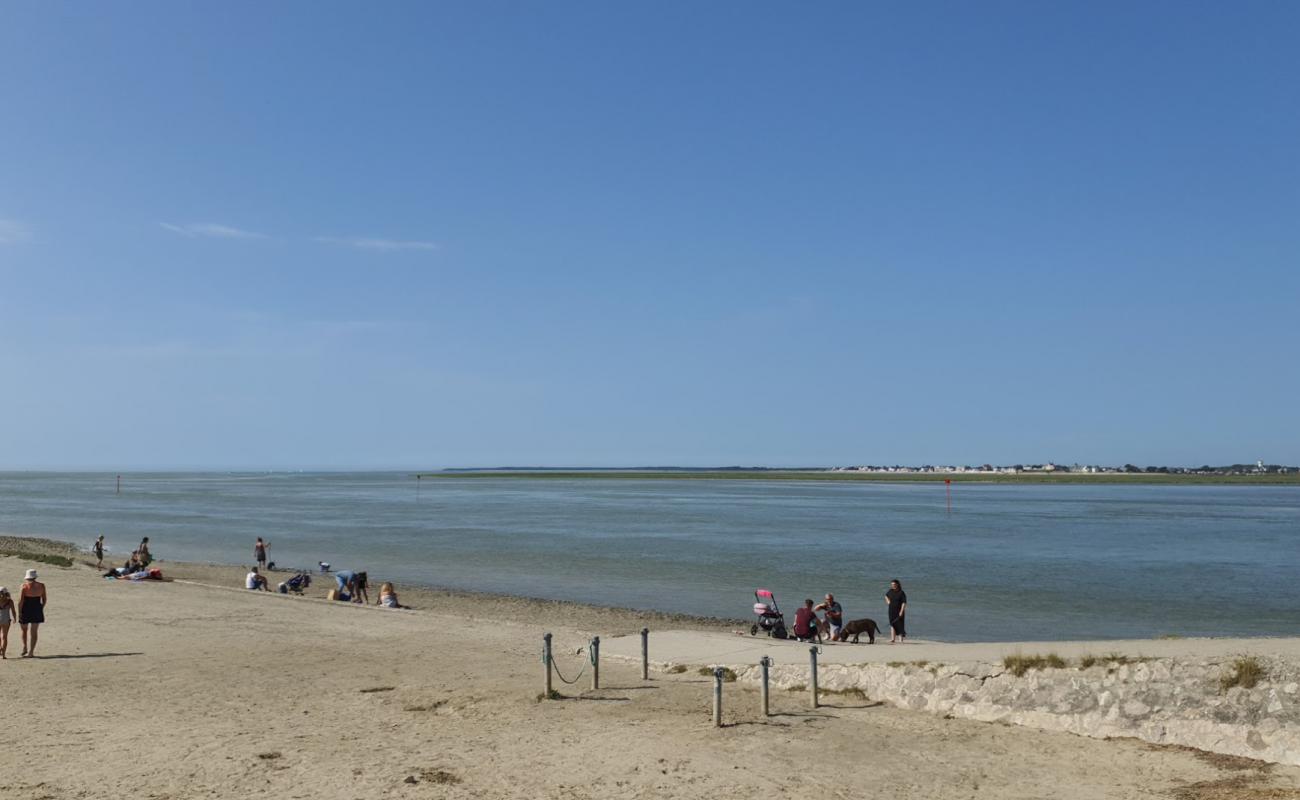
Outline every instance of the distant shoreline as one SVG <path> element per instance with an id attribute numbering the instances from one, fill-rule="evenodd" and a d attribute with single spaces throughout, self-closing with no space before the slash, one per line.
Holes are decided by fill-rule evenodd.
<path id="1" fill-rule="evenodd" d="M 509 470 L 476 469 L 413 473 L 418 479 L 477 479 L 662 480 L 804 481 L 906 483 L 937 482 L 1039 485 L 1047 484 L 1202 485 L 1300 486 L 1300 473 L 1245 475 L 1205 475 L 1142 473 L 1026 473 L 1006 474 L 984 473 L 896 473 L 814 470 L 741 469 L 737 470 L 616 470 L 612 469 L 570 470 L 529 469 Z"/>

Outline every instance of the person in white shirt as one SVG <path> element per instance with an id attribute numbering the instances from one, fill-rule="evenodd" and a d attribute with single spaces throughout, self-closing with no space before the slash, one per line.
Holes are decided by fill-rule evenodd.
<path id="1" fill-rule="evenodd" d="M 246 577 L 246 588 L 250 590 L 256 590 L 269 591 L 267 579 L 259 573 L 258 567 L 253 567 Z"/>

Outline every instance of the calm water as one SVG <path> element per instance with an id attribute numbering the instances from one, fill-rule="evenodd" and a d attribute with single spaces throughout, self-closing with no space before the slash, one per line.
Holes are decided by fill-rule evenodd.
<path id="1" fill-rule="evenodd" d="M 1300 489 L 1292 487 L 954 485 L 954 514 L 945 514 L 942 485 L 713 481 L 421 480 L 402 474 L 126 474 L 121 495 L 115 495 L 112 474 L 0 474 L 0 531 L 73 540 L 86 546 L 101 532 L 118 554 L 148 535 L 161 559 L 247 563 L 257 534 L 271 540 L 271 557 L 282 565 L 311 565 L 325 559 L 338 568 L 364 568 L 382 579 L 701 614 L 746 616 L 756 587 L 771 588 L 790 615 L 801 599 L 834 591 L 849 615 L 884 619 L 882 594 L 890 577 L 899 576 L 908 592 L 910 634 L 942 640 L 1056 639 L 1182 635 L 1295 635 L 1300 633 Z"/>

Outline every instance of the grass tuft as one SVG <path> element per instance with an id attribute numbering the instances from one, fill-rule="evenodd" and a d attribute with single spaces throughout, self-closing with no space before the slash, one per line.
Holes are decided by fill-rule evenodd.
<path id="1" fill-rule="evenodd" d="M 538 693 L 534 701 L 539 703 L 545 700 L 560 700 L 565 697 L 558 691 L 553 689 L 547 692 Z"/>
<path id="2" fill-rule="evenodd" d="M 678 674 L 685 673 L 687 669 L 686 665 L 680 664 L 676 664 L 667 668 L 665 672 L 672 674 Z"/>
<path id="3" fill-rule="evenodd" d="M 1085 654 L 1079 658 L 1079 667 L 1082 669 L 1087 669 L 1094 666 L 1099 663 L 1098 657 L 1090 654 Z"/>
<path id="4" fill-rule="evenodd" d="M 41 553 L 7 550 L 0 550 L 0 556 L 14 557 L 23 561 L 43 563 L 61 567 L 71 567 L 74 563 L 73 559 L 65 556 Z"/>
<path id="5" fill-rule="evenodd" d="M 1225 692 L 1234 687 L 1240 687 L 1244 689 L 1254 688 L 1262 679 L 1266 678 L 1266 670 L 1258 658 L 1251 656 L 1239 658 L 1233 663 L 1231 671 L 1221 676 L 1220 681 L 1220 690 Z"/>
<path id="6" fill-rule="evenodd" d="M 453 773 L 442 769 L 436 769 L 434 770 L 423 770 L 420 774 L 420 778 L 425 782 L 437 784 L 458 784 L 462 782 L 462 779 Z"/>
<path id="7" fill-rule="evenodd" d="M 1005 657 L 1003 663 L 1005 668 L 1018 678 L 1032 670 L 1059 669 L 1067 667 L 1067 662 L 1054 652 L 1044 655 L 1013 655 Z"/>
<path id="8" fill-rule="evenodd" d="M 819 690 L 819 694 L 837 696 L 854 699 L 865 702 L 870 699 L 864 691 L 856 687 L 849 688 L 829 690 L 831 689 L 823 689 Z"/>

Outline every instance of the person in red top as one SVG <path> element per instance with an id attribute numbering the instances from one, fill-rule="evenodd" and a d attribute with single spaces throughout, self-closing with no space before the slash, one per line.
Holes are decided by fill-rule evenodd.
<path id="1" fill-rule="evenodd" d="M 814 603 L 812 599 L 806 599 L 803 607 L 799 608 L 796 613 L 793 631 L 796 638 L 802 641 L 813 641 L 819 639 L 819 628 L 817 615 L 814 609 Z"/>

